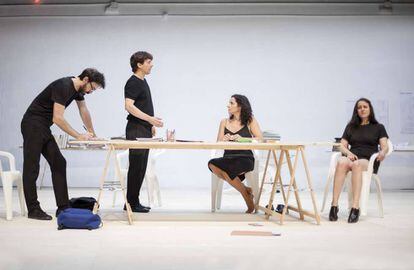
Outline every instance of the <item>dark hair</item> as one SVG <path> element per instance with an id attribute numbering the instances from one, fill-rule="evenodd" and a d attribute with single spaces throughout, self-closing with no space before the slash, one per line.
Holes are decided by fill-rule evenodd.
<path id="1" fill-rule="evenodd" d="M 242 125 L 246 125 L 250 123 L 252 120 L 253 115 L 251 106 L 249 101 L 247 97 L 243 95 L 237 94 L 235 94 L 230 97 L 234 98 L 239 107 L 241 108 L 240 119 Z M 235 115 L 231 115 L 229 119 L 233 119 Z"/>
<path id="2" fill-rule="evenodd" d="M 153 58 L 153 57 L 150 53 L 143 51 L 139 51 L 135 53 L 130 57 L 130 64 L 133 72 L 136 72 L 138 68 L 137 65 L 138 63 L 142 64 L 148 59 L 152 60 Z"/>
<path id="3" fill-rule="evenodd" d="M 378 121 L 376 120 L 374 111 L 373 107 L 371 103 L 368 99 L 364 98 L 361 98 L 357 100 L 354 107 L 352 117 L 348 124 L 349 125 L 355 128 L 361 125 L 362 119 L 359 117 L 358 112 L 358 103 L 361 101 L 368 103 L 370 110 L 369 118 L 369 122 L 373 124 L 378 124 Z"/>
<path id="4" fill-rule="evenodd" d="M 90 83 L 94 82 L 98 84 L 103 88 L 105 88 L 105 78 L 103 74 L 96 69 L 94 68 L 86 68 L 86 69 L 82 71 L 82 73 L 78 76 L 82 81 L 84 77 L 88 77 Z"/>

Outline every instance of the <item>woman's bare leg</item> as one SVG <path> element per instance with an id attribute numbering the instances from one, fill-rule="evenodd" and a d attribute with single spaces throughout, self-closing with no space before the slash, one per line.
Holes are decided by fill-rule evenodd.
<path id="1" fill-rule="evenodd" d="M 240 192 L 245 201 L 248 208 L 246 212 L 247 213 L 251 213 L 255 210 L 253 198 L 251 195 L 251 191 L 250 194 L 247 187 L 242 183 L 238 177 L 232 180 L 228 175 L 228 174 L 216 166 L 212 164 L 209 164 L 209 167 L 215 175 L 229 183 L 232 186 L 238 191 Z"/>
<path id="2" fill-rule="evenodd" d="M 346 157 L 340 157 L 337 164 L 334 178 L 333 197 L 331 205 L 334 206 L 338 206 L 338 200 L 343 188 L 344 181 L 348 172 L 350 171 L 352 165 L 352 161 L 351 161 Z"/>
<path id="3" fill-rule="evenodd" d="M 359 207 L 359 201 L 361 193 L 362 181 L 362 172 L 367 170 L 368 165 L 369 161 L 365 159 L 361 159 L 354 161 L 352 164 L 352 187 L 353 197 L 352 208 L 354 208 L 358 209 Z"/>

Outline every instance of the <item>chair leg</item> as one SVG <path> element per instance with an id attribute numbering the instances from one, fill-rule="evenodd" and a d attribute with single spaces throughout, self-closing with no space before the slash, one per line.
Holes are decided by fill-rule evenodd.
<path id="1" fill-rule="evenodd" d="M 213 174 L 211 176 L 211 211 L 214 212 L 216 211 L 217 193 L 218 183 L 219 179 Z"/>
<path id="2" fill-rule="evenodd" d="M 19 199 L 21 211 L 21 215 L 24 216 L 26 215 L 26 210 L 25 199 L 23 189 L 22 175 L 20 173 L 19 178 L 17 181 L 17 188 Z"/>
<path id="3" fill-rule="evenodd" d="M 325 187 L 323 200 L 321 208 L 321 213 L 323 212 L 326 204 L 327 196 L 328 196 L 330 187 L 332 182 L 333 176 L 333 174 L 331 173 L 329 173 Z"/>
<path id="4" fill-rule="evenodd" d="M 223 191 L 223 187 L 224 181 L 220 179 L 218 179 L 217 196 L 217 200 L 216 205 L 218 210 L 222 209 L 221 208 L 222 196 Z"/>
<path id="5" fill-rule="evenodd" d="M 153 206 L 154 204 L 154 200 L 153 191 L 154 193 L 152 179 L 148 174 L 146 174 L 144 180 L 146 185 L 148 200 L 148 204 L 149 206 Z"/>
<path id="6" fill-rule="evenodd" d="M 112 206 L 114 209 L 116 201 L 116 195 L 117 191 L 115 188 L 113 191 L 113 201 Z"/>
<path id="7" fill-rule="evenodd" d="M 160 208 L 162 206 L 161 195 L 159 183 L 157 175 L 155 175 L 154 174 L 153 179 L 154 193 L 156 194 L 157 204 Z"/>
<path id="8" fill-rule="evenodd" d="M 367 214 L 367 208 L 369 200 L 370 191 L 371 177 L 368 177 L 367 173 L 363 172 L 362 175 L 361 198 L 360 196 L 360 210 L 361 216 L 366 216 Z"/>
<path id="9" fill-rule="evenodd" d="M 5 201 L 6 214 L 6 218 L 7 220 L 11 220 L 12 218 L 12 198 L 13 186 L 13 182 L 11 178 L 7 175 L 8 176 L 3 176 L 3 189 Z"/>
<path id="10" fill-rule="evenodd" d="M 43 186 L 45 175 L 45 174 L 47 167 L 48 164 L 46 160 L 47 159 L 41 158 L 41 163 L 43 162 L 43 166 L 41 165 L 42 171 L 41 169 L 40 175 L 39 173 L 40 179 L 39 190 L 41 190 Z"/>
<path id="11" fill-rule="evenodd" d="M 377 194 L 378 202 L 379 213 L 380 217 L 384 217 L 383 209 L 383 205 L 382 194 L 383 196 L 381 182 L 379 177 L 378 176 L 378 175 L 373 174 L 373 178 L 374 178 L 377 190 Z"/>

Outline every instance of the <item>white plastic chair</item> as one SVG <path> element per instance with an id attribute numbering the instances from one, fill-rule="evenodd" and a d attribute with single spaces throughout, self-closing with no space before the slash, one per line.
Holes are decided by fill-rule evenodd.
<path id="1" fill-rule="evenodd" d="M 151 206 L 158 205 L 156 206 L 161 206 L 162 204 L 161 200 L 161 196 L 158 178 L 156 174 L 156 161 L 157 157 L 166 151 L 163 149 L 151 149 L 149 153 L 147 168 L 144 180 L 146 187 L 148 199 L 148 204 Z M 129 163 L 128 159 L 129 155 L 129 150 L 116 154 L 116 160 L 118 164 L 121 169 L 121 174 L 126 184 Z M 117 188 L 114 190 L 113 205 L 114 207 L 116 199 L 116 194 Z M 155 205 L 155 201 L 157 202 Z"/>
<path id="2" fill-rule="evenodd" d="M 367 171 L 363 171 L 362 176 L 362 183 L 360 201 L 360 211 L 362 216 L 367 216 L 367 204 L 369 200 L 371 181 L 373 178 L 376 184 L 377 192 L 379 213 L 380 217 L 383 217 L 383 212 L 382 191 L 381 182 L 379 176 L 373 172 L 374 166 L 375 161 L 379 153 L 374 153 L 370 158 Z M 328 193 L 332 182 L 334 178 L 336 168 L 338 160 L 341 156 L 341 152 L 334 152 L 331 157 L 329 170 L 328 175 L 327 183 L 325 187 L 323 202 L 321 209 L 323 213 Z M 351 208 L 353 199 L 351 173 L 353 172 L 348 172 L 345 180 L 345 184 L 348 192 L 348 208 Z M 393 150 L 393 146 L 392 142 L 388 138 L 387 142 L 388 146 L 388 151 L 386 155 L 387 156 L 391 154 Z"/>
<path id="3" fill-rule="evenodd" d="M 22 176 L 20 172 L 16 170 L 15 162 L 15 158 L 11 153 L 0 151 L 0 156 L 8 158 L 9 164 L 9 171 L 4 171 L 0 159 L 0 177 L 2 180 L 4 196 L 5 199 L 6 217 L 7 220 L 11 220 L 13 215 L 12 210 L 12 200 L 13 186 L 13 182 L 16 182 L 19 198 L 22 216 L 26 215 L 26 209 L 24 197 L 23 188 Z"/>
<path id="4" fill-rule="evenodd" d="M 223 189 L 223 185 L 224 181 L 216 176 L 215 174 L 211 173 L 211 183 L 212 187 L 211 192 L 211 211 L 214 212 L 220 209 L 221 205 Z M 254 155 L 255 159 L 254 170 L 245 174 L 246 179 L 249 187 L 251 187 L 255 199 L 257 198 L 259 189 L 259 156 L 257 150 L 253 150 Z M 211 158 L 223 157 L 223 150 L 211 150 Z"/>

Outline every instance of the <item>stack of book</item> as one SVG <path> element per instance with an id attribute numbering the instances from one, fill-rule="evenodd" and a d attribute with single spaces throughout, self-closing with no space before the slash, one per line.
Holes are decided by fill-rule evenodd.
<path id="1" fill-rule="evenodd" d="M 280 134 L 279 134 L 275 132 L 270 130 L 265 130 L 267 131 L 263 131 L 263 137 L 264 141 L 280 141 L 281 139 L 281 138 Z"/>

